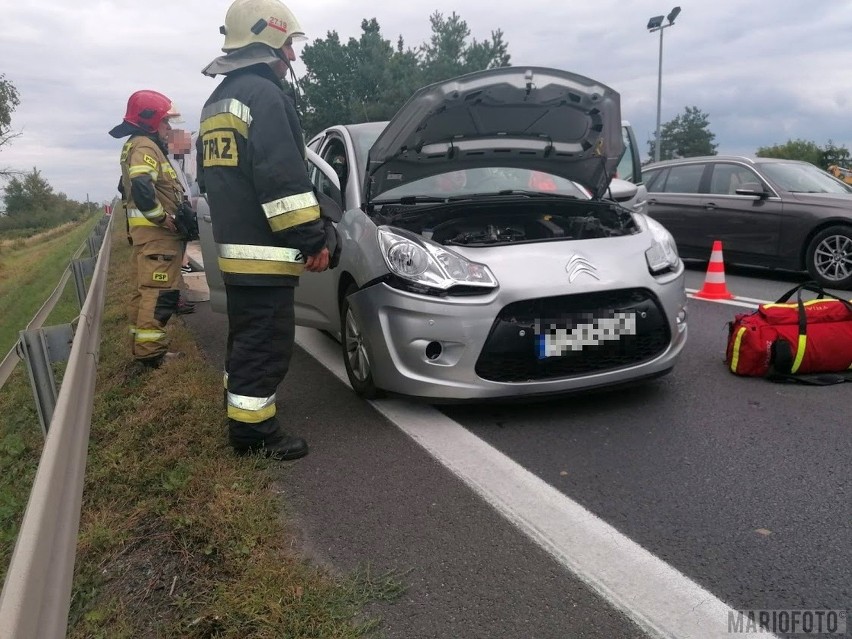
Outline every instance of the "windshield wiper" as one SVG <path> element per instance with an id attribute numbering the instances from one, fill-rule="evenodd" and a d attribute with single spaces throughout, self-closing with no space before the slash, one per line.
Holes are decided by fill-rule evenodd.
<path id="1" fill-rule="evenodd" d="M 495 192 L 497 193 L 481 194 L 482 196 L 505 195 L 522 195 L 528 197 L 544 198 L 553 197 L 561 198 L 578 199 L 576 195 L 552 192 L 546 192 L 521 189 L 505 189 Z"/>
<path id="2" fill-rule="evenodd" d="M 375 206 L 391 204 L 410 205 L 424 203 L 443 203 L 467 199 L 469 196 L 446 196 L 442 197 L 436 196 L 414 195 L 404 196 L 399 198 L 391 199 L 377 199 L 372 202 Z"/>

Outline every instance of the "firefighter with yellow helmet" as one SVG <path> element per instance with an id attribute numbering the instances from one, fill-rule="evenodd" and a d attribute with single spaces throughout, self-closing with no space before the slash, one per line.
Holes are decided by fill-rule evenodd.
<path id="1" fill-rule="evenodd" d="M 119 188 L 126 211 L 129 235 L 133 249 L 131 261 L 131 280 L 137 283 L 128 305 L 128 314 L 133 342 L 132 350 L 136 361 L 153 369 L 178 354 L 168 352 L 169 340 L 165 330 L 166 323 L 177 310 L 179 294 L 182 237 L 175 226 L 175 216 L 185 195 L 176 173 L 167 157 L 167 136 L 173 120 L 178 120 L 180 116 L 167 96 L 153 90 L 140 90 L 130 96 L 123 121 L 108 133 L 115 138 L 130 137 L 122 148 L 120 157 L 121 177 Z"/>
<path id="2" fill-rule="evenodd" d="M 197 145 L 198 181 L 209 202 L 213 234 L 226 290 L 229 325 L 225 366 L 225 391 L 230 443 L 238 454 L 257 450 L 275 459 L 296 459 L 308 453 L 306 440 L 285 433 L 276 414 L 276 390 L 288 370 L 295 335 L 294 290 L 303 271 L 320 272 L 337 262 L 337 235 L 330 222 L 324 218 L 306 170 L 304 140 L 295 104 L 282 85 L 295 58 L 293 40 L 304 39 L 303 28 L 288 7 L 278 0 L 235 0 L 228 9 L 222 29 L 225 55 L 218 57 L 202 71 L 207 76 L 225 76 L 203 106 Z"/>

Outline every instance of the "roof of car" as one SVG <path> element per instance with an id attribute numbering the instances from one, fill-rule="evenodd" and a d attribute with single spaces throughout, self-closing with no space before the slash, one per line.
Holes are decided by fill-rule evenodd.
<path id="1" fill-rule="evenodd" d="M 753 165 L 758 163 L 793 162 L 802 163 L 798 160 L 778 158 L 768 158 L 760 157 L 756 158 L 744 156 L 730 155 L 712 155 L 710 156 L 699 156 L 666 160 L 648 164 L 642 167 L 643 171 L 650 170 L 656 168 L 686 163 L 716 161 L 731 161 L 740 162 Z"/>

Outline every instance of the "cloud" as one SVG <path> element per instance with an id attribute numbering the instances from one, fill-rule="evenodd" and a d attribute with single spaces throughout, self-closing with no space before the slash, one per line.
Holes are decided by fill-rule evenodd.
<path id="1" fill-rule="evenodd" d="M 185 0 L 165 6 L 110 0 L 68 4 L 65 0 L 44 0 L 36 6 L 6 1 L 0 26 L 0 69 L 20 92 L 21 104 L 13 114 L 13 128 L 24 134 L 0 152 L 0 167 L 12 166 L 28 172 L 35 165 L 55 189 L 75 199 L 110 200 L 116 191 L 120 142 L 109 137 L 106 132 L 121 120 L 129 94 L 144 87 L 166 92 L 183 112 L 187 128 L 198 122 L 201 106 L 218 81 L 200 75 L 200 69 L 221 51 L 219 28 L 229 4 L 228 0 Z M 670 120 L 692 105 L 707 113 L 719 152 L 752 155 L 757 148 L 800 138 L 852 147 L 849 107 L 852 103 L 852 49 L 844 45 L 852 28 L 852 2 L 803 3 L 798 0 L 720 0 L 685 4 L 675 25 L 663 31 L 662 122 Z M 476 40 L 489 39 L 493 30 L 502 29 L 514 65 L 554 66 L 590 76 L 621 92 L 623 116 L 631 121 L 644 151 L 656 125 L 659 35 L 645 29 L 649 17 L 669 12 L 671 6 L 646 0 L 575 3 L 562 0 L 537 0 L 523 6 L 480 0 L 440 0 L 429 5 L 383 1 L 291 1 L 290 5 L 310 37 L 323 37 L 333 29 L 345 40 L 359 35 L 362 19 L 376 17 L 389 41 L 401 35 L 407 46 L 415 47 L 430 37 L 429 15 L 436 10 L 448 15 L 455 10 L 468 24 Z"/>

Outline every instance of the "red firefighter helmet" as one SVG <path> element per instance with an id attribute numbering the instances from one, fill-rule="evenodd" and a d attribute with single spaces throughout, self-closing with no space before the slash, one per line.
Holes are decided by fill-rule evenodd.
<path id="1" fill-rule="evenodd" d="M 172 108 L 172 101 L 166 96 L 158 92 L 150 90 L 141 90 L 132 94 L 128 100 L 126 111 L 122 123 L 111 130 L 110 135 L 117 138 L 124 137 L 140 130 L 150 133 L 156 133 L 163 119 L 177 113 Z"/>

